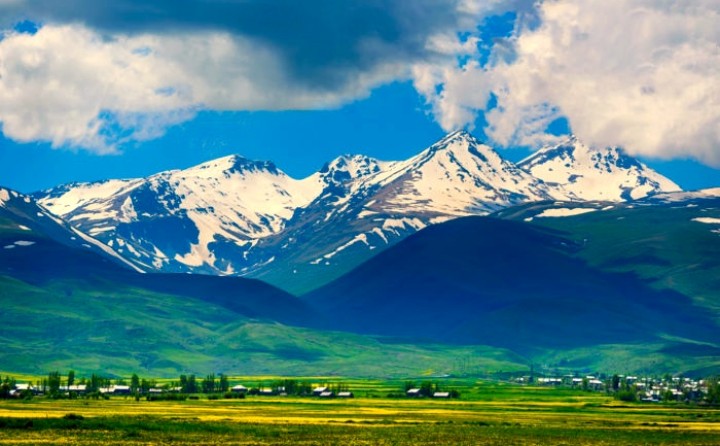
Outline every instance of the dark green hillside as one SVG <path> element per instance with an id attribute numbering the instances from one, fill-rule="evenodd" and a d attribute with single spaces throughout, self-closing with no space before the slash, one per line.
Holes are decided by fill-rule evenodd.
<path id="1" fill-rule="evenodd" d="M 56 242 L 37 232 L 28 232 L 21 234 L 0 230 L 0 247 L 13 246 L 0 252 L 0 274 L 20 280 L 30 285 L 45 288 L 54 288 L 63 294 L 70 295 L 84 287 L 100 292 L 114 292 L 121 288 L 133 287 L 145 291 L 191 297 L 232 311 L 242 317 L 266 319 L 294 324 L 312 320 L 313 315 L 306 305 L 293 296 L 271 286 L 255 280 L 225 277 L 176 274 L 140 274 L 121 267 L 107 258 L 86 250 L 71 248 Z M 14 244 L 20 239 L 21 245 Z"/>
<path id="2" fill-rule="evenodd" d="M 207 276 L 159 274 L 138 274 L 80 244 L 73 248 L 72 237 L 50 223 L 47 232 L 26 213 L 21 219 L 6 206 L 0 206 L 0 370 L 40 374 L 53 370 L 74 370 L 82 374 L 128 375 L 133 372 L 157 376 L 176 376 L 180 373 L 284 374 L 291 375 L 335 374 L 376 376 L 430 373 L 450 373 L 458 358 L 475 358 L 475 364 L 487 371 L 524 369 L 523 360 L 510 352 L 494 348 L 401 345 L 370 337 L 297 328 L 289 325 L 312 321 L 314 316 L 304 303 L 293 296 L 256 280 Z M 67 235 L 68 244 L 59 243 L 50 235 Z"/>
<path id="3" fill-rule="evenodd" d="M 610 272 L 632 272 L 650 283 L 657 289 L 671 289 L 690 297 L 697 304 L 708 307 L 720 316 L 720 224 L 703 223 L 693 219 L 720 219 L 720 198 L 707 197 L 666 203 L 650 200 L 632 205 L 612 203 L 599 204 L 592 207 L 602 210 L 576 216 L 559 218 L 536 218 L 544 210 L 550 208 L 578 206 L 570 204 L 531 204 L 499 212 L 498 217 L 519 220 L 532 219 L 531 224 L 561 231 L 566 237 L 583 247 L 575 255 L 594 267 Z"/>
<path id="4" fill-rule="evenodd" d="M 269 321 L 247 319 L 225 309 L 205 302 L 118 285 L 113 291 L 103 291 L 81 282 L 63 281 L 51 286 L 37 287 L 0 275 L 0 323 L 0 364 L 4 371 L 43 374 L 50 370 L 74 370 L 81 374 L 96 373 L 125 376 L 135 372 L 142 375 L 174 377 L 181 373 L 223 373 L 239 375 L 262 374 L 300 375 L 411 376 L 427 373 L 436 374 L 452 373 L 459 359 L 473 358 L 473 366 L 484 371 L 509 371 L 527 369 L 523 359 L 505 350 L 480 346 L 458 347 L 389 343 L 377 338 L 293 327 Z M 63 291 L 70 285 L 74 291 L 69 295 Z"/>
<path id="5" fill-rule="evenodd" d="M 530 354 L 538 354 L 549 349 L 570 350 L 605 344 L 635 344 L 658 343 L 669 336 L 712 343 L 720 341 L 719 330 L 708 311 L 692 305 L 690 298 L 673 291 L 653 289 L 631 274 L 621 274 L 598 271 L 576 257 L 584 246 L 558 232 L 518 222 L 482 217 L 469 217 L 430 227 L 408 238 L 377 256 L 335 282 L 305 296 L 306 300 L 333 319 L 332 328 L 343 328 L 362 333 L 382 334 L 459 343 L 479 343 L 507 347 Z"/>

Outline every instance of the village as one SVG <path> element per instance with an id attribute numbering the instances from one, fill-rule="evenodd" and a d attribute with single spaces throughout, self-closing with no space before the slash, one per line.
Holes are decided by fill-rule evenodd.
<path id="1" fill-rule="evenodd" d="M 593 392 L 602 392 L 615 395 L 619 399 L 630 402 L 635 401 L 652 403 L 676 401 L 691 402 L 701 402 L 713 397 L 717 392 L 718 383 L 716 379 L 704 379 L 698 380 L 687 377 L 665 375 L 664 377 L 640 377 L 615 374 L 611 376 L 601 376 L 587 375 L 583 376 L 569 375 L 564 375 L 560 377 L 536 377 L 528 376 L 516 378 L 515 382 L 519 384 L 544 386 L 567 387 Z"/>
<path id="2" fill-rule="evenodd" d="M 394 389 L 382 393 L 363 391 L 357 392 L 341 382 L 318 383 L 286 378 L 251 386 L 231 382 L 227 376 L 211 374 L 200 380 L 193 375 L 181 375 L 179 380 L 163 381 L 141 379 L 135 374 L 130 380 L 120 379 L 113 380 L 96 377 L 75 379 L 73 371 L 65 377 L 54 371 L 48 376 L 35 382 L 18 382 L 9 376 L 0 380 L 0 399 L 31 399 L 37 397 L 60 399 L 88 398 L 97 399 L 108 399 L 112 397 L 143 398 L 148 401 L 208 399 L 227 399 L 253 397 L 305 397 L 321 399 L 367 397 L 449 399 L 461 398 L 462 392 L 471 391 L 472 385 L 459 385 L 448 377 L 431 381 L 404 381 Z M 497 382 L 524 387 L 548 387 L 593 393 L 601 393 L 626 402 L 652 403 L 671 402 L 713 404 L 720 404 L 720 386 L 718 378 L 696 379 L 687 377 L 666 375 L 662 377 L 637 376 L 612 374 L 584 375 L 569 374 L 560 376 L 536 376 L 532 374 Z"/>

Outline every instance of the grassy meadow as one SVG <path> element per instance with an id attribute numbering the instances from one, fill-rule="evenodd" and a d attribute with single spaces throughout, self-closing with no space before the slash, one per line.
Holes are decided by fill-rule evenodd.
<path id="1" fill-rule="evenodd" d="M 461 390 L 461 399 L 453 400 L 391 398 L 386 395 L 400 391 L 403 381 L 342 380 L 355 392 L 355 399 L 331 399 L 249 396 L 245 399 L 191 400 L 176 402 L 151 402 L 130 397 L 113 397 L 108 400 L 54 400 L 38 398 L 27 401 L 16 400 L 0 402 L 0 444 L 74 444 L 85 445 L 106 444 L 123 445 L 146 444 L 244 444 L 366 445 L 583 444 L 587 445 L 674 444 L 712 445 L 720 443 L 720 409 L 680 404 L 635 404 L 621 403 L 602 393 L 585 393 L 577 390 L 528 387 L 471 381 L 442 381 L 443 387 Z M 318 384 L 333 383 L 330 379 L 308 378 Z M 264 380 L 254 378 L 259 385 Z"/>

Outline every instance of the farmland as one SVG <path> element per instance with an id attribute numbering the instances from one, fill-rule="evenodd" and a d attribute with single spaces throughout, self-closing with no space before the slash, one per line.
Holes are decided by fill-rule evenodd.
<path id="1" fill-rule="evenodd" d="M 682 404 L 636 404 L 622 403 L 602 393 L 587 393 L 571 389 L 555 389 L 476 381 L 450 381 L 443 385 L 461 390 L 461 398 L 456 400 L 392 398 L 386 396 L 403 383 L 364 380 L 346 381 L 358 396 L 353 399 L 327 399 L 273 396 L 249 396 L 243 399 L 193 400 L 170 402 L 153 402 L 126 397 L 112 397 L 107 400 L 56 400 L 37 398 L 28 401 L 14 400 L 0 403 L 0 444 L 194 444 L 391 444 L 395 445 L 444 444 L 717 444 L 720 438 L 720 409 Z"/>

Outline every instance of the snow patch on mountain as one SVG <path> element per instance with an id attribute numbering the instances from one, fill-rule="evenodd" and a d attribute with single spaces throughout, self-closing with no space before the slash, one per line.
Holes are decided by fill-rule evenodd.
<path id="1" fill-rule="evenodd" d="M 596 211 L 598 209 L 588 208 L 554 208 L 550 209 L 547 209 L 534 217 L 564 217 L 580 215 Z"/>
<path id="2" fill-rule="evenodd" d="M 693 191 L 685 191 L 662 193 L 651 197 L 652 201 L 667 203 L 680 202 L 684 202 L 689 200 L 702 199 L 720 198 L 720 188 L 709 188 Z"/>
<path id="3" fill-rule="evenodd" d="M 12 243 L 16 246 L 25 247 L 34 245 L 36 242 L 33 241 L 19 240 Z"/>
<path id="4" fill-rule="evenodd" d="M 4 206 L 6 202 L 10 200 L 10 195 L 8 190 L 1 188 L 0 189 L 0 206 Z"/>
<path id="5" fill-rule="evenodd" d="M 353 238 L 353 239 L 337 248 L 331 252 L 323 256 L 324 259 L 330 259 L 340 252 L 357 243 L 362 243 L 369 247 L 368 239 L 366 234 L 359 234 Z"/>
<path id="6" fill-rule="evenodd" d="M 706 217 L 700 217 L 696 218 L 693 218 L 692 221 L 693 221 L 706 224 L 720 224 L 720 218 Z"/>

